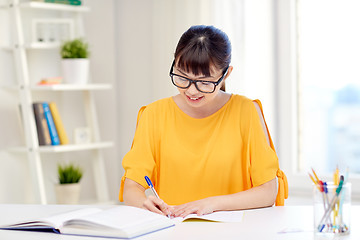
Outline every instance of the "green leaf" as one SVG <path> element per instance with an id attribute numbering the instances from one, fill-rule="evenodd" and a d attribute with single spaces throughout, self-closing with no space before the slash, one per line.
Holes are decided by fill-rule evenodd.
<path id="1" fill-rule="evenodd" d="M 76 39 L 64 42 L 61 48 L 60 52 L 61 56 L 63 59 L 68 58 L 88 58 L 90 54 L 88 47 L 88 43 L 86 43 L 83 39 L 79 38 L 77 39 Z"/>
<path id="2" fill-rule="evenodd" d="M 64 166 L 58 165 L 58 176 L 60 184 L 74 183 L 78 183 L 82 177 L 83 173 L 82 169 L 79 167 L 72 164 L 69 164 Z"/>

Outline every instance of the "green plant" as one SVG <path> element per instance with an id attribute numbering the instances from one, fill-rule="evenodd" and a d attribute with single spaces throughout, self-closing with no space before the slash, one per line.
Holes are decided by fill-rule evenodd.
<path id="1" fill-rule="evenodd" d="M 83 173 L 82 169 L 79 167 L 72 164 L 68 164 L 68 165 L 61 166 L 63 165 L 58 165 L 58 176 L 60 184 L 77 183 L 79 182 L 82 177 Z"/>
<path id="2" fill-rule="evenodd" d="M 61 47 L 61 56 L 63 59 L 72 58 L 88 58 L 90 54 L 88 47 L 88 43 L 87 43 L 82 39 L 78 38 L 80 39 L 76 39 L 64 42 L 62 46 Z"/>

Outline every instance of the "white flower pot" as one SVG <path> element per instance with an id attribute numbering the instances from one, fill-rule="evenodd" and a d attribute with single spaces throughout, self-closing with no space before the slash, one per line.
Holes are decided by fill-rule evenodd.
<path id="1" fill-rule="evenodd" d="M 78 58 L 80 59 L 62 59 L 62 67 L 63 79 L 64 83 L 75 84 L 85 84 L 88 82 L 89 72 L 89 59 L 82 58 L 84 59 Z"/>
<path id="2" fill-rule="evenodd" d="M 79 203 L 80 193 L 80 183 L 73 183 L 69 184 L 57 184 L 55 187 L 56 197 L 58 205 L 59 204 L 77 204 Z"/>

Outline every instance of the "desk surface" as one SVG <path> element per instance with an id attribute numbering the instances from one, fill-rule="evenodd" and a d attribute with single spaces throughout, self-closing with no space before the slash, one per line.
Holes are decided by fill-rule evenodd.
<path id="1" fill-rule="evenodd" d="M 203 239 L 213 240 L 226 239 L 267 239 L 288 240 L 297 239 L 301 240 L 308 239 L 322 239 L 314 236 L 313 231 L 313 217 L 312 206 L 286 206 L 284 207 L 274 207 L 261 209 L 247 210 L 245 212 L 243 221 L 238 223 L 189 222 L 179 223 L 174 227 L 136 238 L 136 240 L 150 240 L 154 239 L 161 240 L 175 240 L 192 239 L 196 240 Z M 23 220 L 35 219 L 67 211 L 90 206 L 68 205 L 15 205 L 0 204 L 0 225 Z M 84 240 L 101 239 L 96 238 L 68 236 L 50 233 L 46 233 L 0 230 L 0 239 L 25 239 L 29 240 L 56 239 L 63 240 L 80 239 Z M 351 231 L 350 235 L 338 238 L 347 240 L 360 239 L 360 205 L 352 206 L 352 213 Z M 288 233 L 278 233 L 286 229 Z M 100 206 L 103 208 L 108 208 L 113 206 Z M 108 240 L 110 238 L 103 238 Z"/>

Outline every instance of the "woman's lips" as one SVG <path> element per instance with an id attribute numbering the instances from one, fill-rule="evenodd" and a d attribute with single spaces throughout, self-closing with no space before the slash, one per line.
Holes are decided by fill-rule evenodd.
<path id="1" fill-rule="evenodd" d="M 186 95 L 189 100 L 193 102 L 201 101 L 200 100 L 204 97 L 203 96 L 197 97 L 191 97 L 187 95 Z"/>

